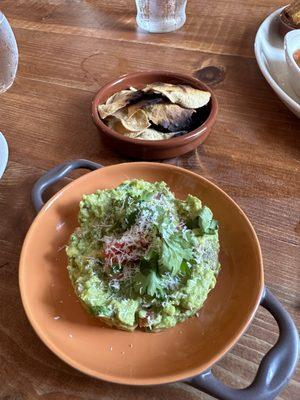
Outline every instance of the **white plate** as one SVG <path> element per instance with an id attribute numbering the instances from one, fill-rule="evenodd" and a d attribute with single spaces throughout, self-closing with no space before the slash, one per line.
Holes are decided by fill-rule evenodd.
<path id="1" fill-rule="evenodd" d="M 254 46 L 256 59 L 260 69 L 265 78 L 275 92 L 289 109 L 300 119 L 300 98 L 295 93 L 289 83 L 287 66 L 285 56 L 283 37 L 278 33 L 279 16 L 284 7 L 282 7 L 274 12 L 266 18 L 260 26 L 257 32 Z"/>
<path id="2" fill-rule="evenodd" d="M 6 168 L 6 167 L 8 159 L 8 146 L 5 138 L 1 132 L 0 133 L 0 180 Z"/>

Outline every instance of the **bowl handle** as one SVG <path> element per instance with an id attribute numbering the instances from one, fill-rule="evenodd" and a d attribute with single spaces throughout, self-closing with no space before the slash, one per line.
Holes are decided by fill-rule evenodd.
<path id="1" fill-rule="evenodd" d="M 261 300 L 261 305 L 270 312 L 277 322 L 279 329 L 279 339 L 269 352 L 265 355 L 261 362 L 253 382 L 247 388 L 241 389 L 234 389 L 225 385 L 215 377 L 210 369 L 203 373 L 184 382 L 198 389 L 221 400 L 270 400 L 275 398 L 288 382 L 292 375 L 296 367 L 298 359 L 299 343 L 299 338 L 296 326 L 289 314 L 283 307 L 276 297 L 265 287 Z"/>
<path id="2" fill-rule="evenodd" d="M 44 205 L 44 202 L 42 198 L 43 192 L 51 185 L 57 182 L 69 174 L 73 170 L 82 168 L 92 170 L 100 169 L 103 165 L 88 160 L 82 159 L 78 159 L 76 160 L 72 160 L 61 164 L 51 169 L 36 182 L 32 190 L 31 196 L 33 204 L 37 213 L 39 212 Z"/>

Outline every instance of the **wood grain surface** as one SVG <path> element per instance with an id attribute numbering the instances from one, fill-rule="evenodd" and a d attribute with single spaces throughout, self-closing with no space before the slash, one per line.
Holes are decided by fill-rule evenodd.
<path id="1" fill-rule="evenodd" d="M 111 400 L 122 399 L 184 400 L 209 399 L 210 397 L 181 383 L 151 388 L 124 387 L 98 381 L 85 376 L 63 363 L 42 344 L 29 325 L 21 304 L 18 286 L 18 261 L 23 239 L 34 215 L 29 195 L 33 184 L 46 170 L 63 161 L 76 158 L 86 158 L 107 165 L 127 161 L 103 146 L 91 119 L 90 103 L 95 91 L 107 81 L 127 72 L 155 69 L 165 69 L 193 74 L 202 67 L 211 65 L 223 67 L 226 79 L 215 87 L 220 109 L 217 122 L 209 139 L 195 151 L 167 162 L 181 166 L 205 176 L 220 186 L 241 205 L 254 225 L 263 250 L 266 283 L 300 326 L 300 278 L 299 274 L 300 198 L 300 123 L 277 98 L 263 78 L 257 66 L 253 50 L 255 33 L 263 19 L 271 12 L 285 3 L 277 0 L 188 0 L 187 22 L 181 30 L 173 33 L 157 35 L 144 33 L 136 28 L 134 0 L 1 0 L 0 7 L 11 23 L 19 46 L 20 60 L 17 78 L 12 88 L 0 97 L 0 129 L 8 139 L 10 154 L 8 168 L 0 182 L 0 399 L 11 400 L 31 399 L 64 400 L 100 399 Z M 213 369 L 222 381 L 235 387 L 244 387 L 252 380 L 262 357 L 275 342 L 278 336 L 278 330 L 273 318 L 260 308 L 253 322 L 240 341 Z M 277 399 L 296 400 L 300 398 L 299 370 Z"/>

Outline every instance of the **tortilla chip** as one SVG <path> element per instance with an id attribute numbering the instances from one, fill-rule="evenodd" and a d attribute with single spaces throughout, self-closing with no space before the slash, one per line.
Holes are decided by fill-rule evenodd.
<path id="1" fill-rule="evenodd" d="M 142 93 L 142 92 L 137 90 L 133 88 L 129 89 L 123 90 L 114 94 L 110 97 L 108 99 L 105 104 L 99 104 L 98 107 L 98 111 L 101 118 L 104 119 L 113 114 L 127 105 L 131 102 L 137 100 L 141 97 Z"/>
<path id="2" fill-rule="evenodd" d="M 106 122 L 107 126 L 114 130 L 115 131 L 123 135 L 125 135 L 127 136 L 132 133 L 132 132 L 126 129 L 121 122 L 122 121 L 113 116 L 111 116 L 107 118 L 105 122 Z M 139 132 L 135 133 L 137 134 L 137 135 L 141 133 Z"/>
<path id="3" fill-rule="evenodd" d="M 165 100 L 161 97 L 157 97 L 153 98 L 147 98 L 143 99 L 138 102 L 128 106 L 127 108 L 129 117 L 132 114 L 137 110 L 141 109 L 145 109 L 149 106 L 162 103 L 165 103 Z"/>
<path id="4" fill-rule="evenodd" d="M 157 131 L 156 129 L 149 128 L 147 129 L 136 137 L 136 139 L 151 140 L 163 140 L 172 137 L 172 133 L 165 133 Z"/>
<path id="5" fill-rule="evenodd" d="M 130 132 L 122 125 L 121 121 L 113 116 L 108 116 L 110 117 L 106 118 L 105 122 L 108 127 L 121 134 L 125 134 L 126 132 Z"/>
<path id="6" fill-rule="evenodd" d="M 145 111 L 141 109 L 139 109 L 132 113 L 131 115 L 121 119 L 122 124 L 127 130 L 135 132 L 139 132 L 143 131 L 149 127 L 150 123 L 147 115 Z"/>
<path id="7" fill-rule="evenodd" d="M 106 103 L 98 106 L 100 116 L 110 128 L 119 133 L 129 137 L 147 140 L 162 140 L 181 135 L 186 133 L 193 128 L 197 117 L 196 108 L 200 108 L 210 101 L 211 93 L 199 90 L 187 85 L 174 85 L 157 82 L 146 86 L 144 89 L 138 90 L 134 88 L 130 88 L 116 93 L 109 98 Z M 195 112 L 196 116 L 192 117 Z"/>
<path id="8" fill-rule="evenodd" d="M 209 101 L 211 96 L 210 92 L 196 89 L 188 85 L 177 85 L 157 82 L 152 84 L 147 85 L 142 91 L 146 93 L 159 93 L 168 98 L 171 102 L 179 105 L 185 108 L 196 109 L 205 106 Z"/>
<path id="9" fill-rule="evenodd" d="M 164 133 L 152 128 L 148 128 L 141 132 L 135 131 L 137 132 L 130 131 L 124 127 L 120 120 L 116 118 L 111 116 L 106 119 L 106 123 L 110 128 L 123 135 L 131 138 L 147 140 L 163 140 L 182 135 L 187 133 L 187 131 L 181 131 Z"/>
<path id="10" fill-rule="evenodd" d="M 144 110 L 138 109 L 135 111 L 130 115 L 128 115 L 128 109 L 129 108 L 125 107 L 115 112 L 112 116 L 119 120 L 124 127 L 125 128 L 129 131 L 136 131 L 140 132 L 144 130 L 150 126 L 150 122 L 147 115 Z"/>
<path id="11" fill-rule="evenodd" d="M 171 132 L 176 131 L 187 129 L 190 125 L 192 121 L 191 118 L 195 110 L 183 108 L 176 104 L 163 103 L 165 104 L 156 104 L 146 107 L 145 111 L 149 119 L 152 123 L 156 125 L 161 126 Z"/>
<path id="12" fill-rule="evenodd" d="M 161 132 L 153 128 L 149 128 L 134 138 L 137 138 L 135 139 L 152 140 L 162 140 L 169 139 L 173 137 L 182 135 L 183 134 L 187 133 L 187 131 L 169 132 L 167 133 Z"/>

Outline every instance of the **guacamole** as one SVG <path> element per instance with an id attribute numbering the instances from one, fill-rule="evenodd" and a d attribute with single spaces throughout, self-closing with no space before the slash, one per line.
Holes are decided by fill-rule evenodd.
<path id="1" fill-rule="evenodd" d="M 215 285 L 219 267 L 218 255 L 219 251 L 218 224 L 209 208 L 196 197 L 189 195 L 184 201 L 177 199 L 164 182 L 151 183 L 141 180 L 133 180 L 124 182 L 113 190 L 99 190 L 92 194 L 84 195 L 80 203 L 79 226 L 71 236 L 67 250 L 69 276 L 77 295 L 90 313 L 112 326 L 130 331 L 138 327 L 153 332 L 172 327 L 192 316 L 201 308 L 209 292 Z"/>

